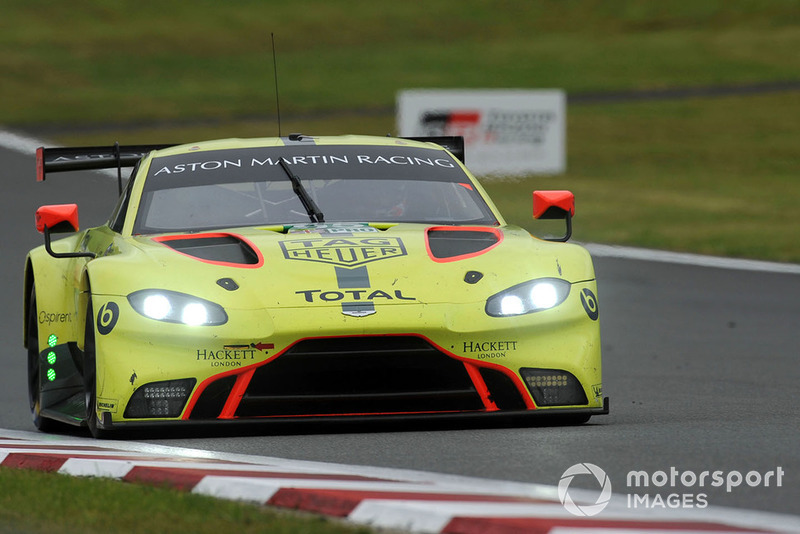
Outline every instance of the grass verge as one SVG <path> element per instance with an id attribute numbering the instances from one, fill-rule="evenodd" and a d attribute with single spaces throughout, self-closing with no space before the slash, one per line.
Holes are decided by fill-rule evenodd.
<path id="1" fill-rule="evenodd" d="M 0 468 L 0 534 L 153 534 L 183 532 L 198 534 L 217 534 L 221 532 L 286 534 L 368 534 L 374 530 L 345 524 L 337 520 L 309 514 L 288 513 L 253 505 L 208 497 L 166 488 L 131 484 L 111 479 L 74 477 L 51 473 L 17 469 Z"/>
<path id="2" fill-rule="evenodd" d="M 797 79 L 800 11 L 795 0 L 700 0 L 696 1 L 606 0 L 525 1 L 431 0 L 424 3 L 357 0 L 291 2 L 244 0 L 232 6 L 211 0 L 172 4 L 143 0 L 133 9 L 123 0 L 83 0 L 79 4 L 34 0 L 4 0 L 0 28 L 0 69 L 4 74 L 0 90 L 0 118 L 10 125 L 49 122 L 76 123 L 252 115 L 274 110 L 270 33 L 275 33 L 283 107 L 286 112 L 359 108 L 374 109 L 392 106 L 398 89 L 422 87 L 560 87 L 572 92 L 777 81 Z"/>

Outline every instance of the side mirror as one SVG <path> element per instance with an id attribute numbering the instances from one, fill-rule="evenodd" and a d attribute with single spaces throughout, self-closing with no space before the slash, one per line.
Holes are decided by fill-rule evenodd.
<path id="1" fill-rule="evenodd" d="M 533 217 L 536 219 L 565 219 L 566 223 L 566 232 L 564 236 L 559 238 L 547 238 L 551 241 L 565 242 L 570 239 L 572 232 L 572 218 L 575 213 L 575 204 L 574 195 L 571 191 L 560 190 L 558 191 L 533 191 Z"/>
<path id="2" fill-rule="evenodd" d="M 94 258 L 95 254 L 87 252 L 58 253 L 52 250 L 50 233 L 59 233 L 76 232 L 79 230 L 78 213 L 78 208 L 77 204 L 64 204 L 62 205 L 48 205 L 40 207 L 35 214 L 37 230 L 44 234 L 46 251 L 54 258 L 68 258 L 85 257 Z"/>
<path id="3" fill-rule="evenodd" d="M 40 207 L 36 212 L 36 228 L 41 233 L 48 231 L 52 233 L 78 232 L 79 228 L 78 217 L 78 208 L 77 204 L 64 204 L 60 205 L 48 205 Z"/>

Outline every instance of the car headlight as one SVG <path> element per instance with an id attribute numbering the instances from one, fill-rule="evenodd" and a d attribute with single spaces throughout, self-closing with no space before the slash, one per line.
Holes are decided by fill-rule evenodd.
<path id="1" fill-rule="evenodd" d="M 571 286 L 569 282 L 556 278 L 543 278 L 522 283 L 505 290 L 488 298 L 485 309 L 487 314 L 494 317 L 501 317 L 521 315 L 549 309 L 561 304 L 569 294 Z"/>
<path id="2" fill-rule="evenodd" d="M 226 323 L 228 319 L 226 312 L 221 306 L 215 303 L 186 294 L 167 290 L 147 289 L 131 293 L 127 298 L 132 307 L 143 316 L 156 320 L 193 326 L 207 326 L 220 325 Z"/>

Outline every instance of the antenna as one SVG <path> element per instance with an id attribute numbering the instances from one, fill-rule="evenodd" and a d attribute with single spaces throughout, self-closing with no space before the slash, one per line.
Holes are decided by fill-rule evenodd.
<path id="1" fill-rule="evenodd" d="M 274 79 L 275 83 L 275 91 L 276 105 L 278 124 L 278 136 L 281 137 L 281 119 L 278 88 L 277 65 L 275 47 L 274 33 L 271 33 L 271 36 L 273 59 Z"/>
<path id="2" fill-rule="evenodd" d="M 121 159 L 120 146 L 118 140 L 114 146 L 114 155 L 117 166 L 118 193 L 120 196 L 122 193 L 122 188 Z"/>

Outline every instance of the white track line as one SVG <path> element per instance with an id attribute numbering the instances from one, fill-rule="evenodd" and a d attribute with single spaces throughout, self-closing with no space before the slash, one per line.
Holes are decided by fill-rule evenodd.
<path id="1" fill-rule="evenodd" d="M 38 148 L 42 146 L 55 146 L 45 140 L 38 139 L 25 136 L 4 130 L 0 130 L 0 147 L 33 156 Z"/>
<path id="2" fill-rule="evenodd" d="M 727 269 L 788 274 L 800 274 L 800 265 L 796 264 L 719 257 L 688 253 L 683 253 L 610 245 L 588 243 L 582 245 L 595 257 L 618 258 L 623 259 L 648 261 Z"/>

